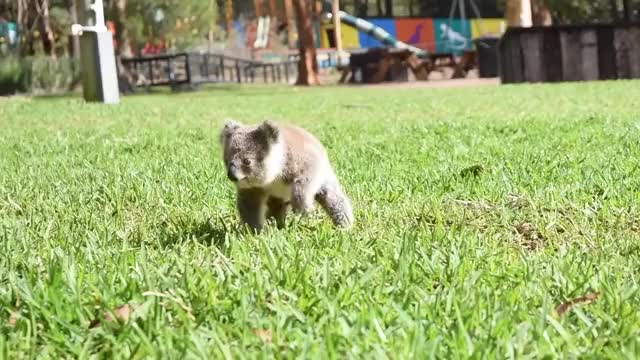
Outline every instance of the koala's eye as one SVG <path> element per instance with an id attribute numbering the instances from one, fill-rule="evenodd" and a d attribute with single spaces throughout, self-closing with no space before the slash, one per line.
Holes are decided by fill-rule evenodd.
<path id="1" fill-rule="evenodd" d="M 247 158 L 244 158 L 242 161 L 243 165 L 249 165 L 251 164 L 251 160 Z"/>

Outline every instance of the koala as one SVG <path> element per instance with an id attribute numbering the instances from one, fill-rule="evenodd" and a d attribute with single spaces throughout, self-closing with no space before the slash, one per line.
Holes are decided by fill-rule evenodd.
<path id="1" fill-rule="evenodd" d="M 318 139 L 302 128 L 287 124 L 283 124 L 267 121 L 257 125 L 245 125 L 233 120 L 226 120 L 220 135 L 220 140 L 223 150 L 223 158 L 228 179 L 234 183 L 237 191 L 236 205 L 242 222 L 258 233 L 269 219 L 274 219 L 279 230 L 284 227 L 287 213 L 291 207 L 296 213 L 305 215 L 311 212 L 316 200 L 329 216 L 336 227 L 345 229 L 353 226 L 354 220 L 351 202 L 343 190 L 331 165 L 325 149 Z"/>

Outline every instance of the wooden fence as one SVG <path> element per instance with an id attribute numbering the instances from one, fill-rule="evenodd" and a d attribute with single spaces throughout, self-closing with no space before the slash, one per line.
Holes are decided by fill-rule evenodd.
<path id="1" fill-rule="evenodd" d="M 509 28 L 503 36 L 499 44 L 500 74 L 502 83 L 543 82 L 575 81 L 640 78 L 640 24 L 611 25 L 607 24 L 517 28 Z"/>
<path id="2" fill-rule="evenodd" d="M 182 85 L 198 85 L 204 83 L 290 83 L 296 79 L 297 73 L 297 58 L 293 57 L 279 62 L 264 62 L 226 56 L 217 54 L 199 53 L 178 53 L 132 58 L 122 58 L 121 63 L 135 78 L 135 87 L 164 86 L 168 85 L 173 88 L 177 88 Z"/>

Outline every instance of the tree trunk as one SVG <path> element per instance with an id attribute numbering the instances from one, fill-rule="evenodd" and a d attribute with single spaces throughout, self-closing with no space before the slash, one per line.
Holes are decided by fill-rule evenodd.
<path id="1" fill-rule="evenodd" d="M 23 0 L 17 0 L 17 23 L 20 28 L 17 30 L 22 31 L 25 27 L 26 29 L 26 23 L 23 19 L 24 13 L 24 5 Z"/>
<path id="2" fill-rule="evenodd" d="M 296 19 L 299 43 L 299 51 L 300 59 L 298 65 L 298 77 L 296 83 L 298 85 L 315 85 L 319 84 L 318 75 L 318 67 L 316 57 L 316 53 L 313 24 L 312 19 L 312 0 L 294 0 L 293 5 L 296 15 Z"/>
<path id="3" fill-rule="evenodd" d="M 355 3 L 355 16 L 358 17 L 366 18 L 367 17 L 368 7 L 368 0 L 356 0 Z"/>
<path id="4" fill-rule="evenodd" d="M 29 0 L 18 0 L 19 7 L 18 12 L 20 16 L 21 27 L 20 31 L 23 38 L 20 51 L 21 55 L 31 55 L 35 54 L 34 37 L 34 30 L 38 23 L 40 14 L 36 11 L 34 11 L 35 6 L 29 3 Z"/>
<path id="5" fill-rule="evenodd" d="M 392 0 L 385 0 L 385 16 L 388 17 L 393 17 L 393 5 Z"/>
<path id="6" fill-rule="evenodd" d="M 227 35 L 228 39 L 230 37 L 233 31 L 233 5 L 232 0 L 225 0 L 225 19 Z M 210 22 L 209 40 L 210 44 L 209 45 L 211 49 L 213 41 L 213 32 L 215 24 L 213 16 Z M 210 5 L 211 12 L 212 14 L 214 9 L 215 3 L 214 5 L 214 0 L 211 0 Z"/>
<path id="7" fill-rule="evenodd" d="M 512 26 L 515 27 L 519 26 L 520 22 L 520 2 L 517 0 L 506 0 L 505 9 L 505 16 L 508 26 Z"/>
<path id="8" fill-rule="evenodd" d="M 531 5 L 530 0 L 506 0 L 506 7 L 505 16 L 507 21 L 507 25 L 511 27 L 530 27 L 532 23 L 531 14 Z"/>
<path id="9" fill-rule="evenodd" d="M 532 24 L 535 26 L 551 26 L 553 22 L 552 19 L 551 13 L 545 1 L 543 0 L 533 0 L 532 3 Z"/>
<path id="10" fill-rule="evenodd" d="M 295 34 L 293 21 L 293 7 L 292 0 L 284 0 L 285 13 L 287 26 L 287 36 L 288 46 L 290 49 L 295 47 Z"/>
<path id="11" fill-rule="evenodd" d="M 254 7 L 255 15 L 257 18 L 265 16 L 264 15 L 262 0 L 254 0 Z"/>
<path id="12" fill-rule="evenodd" d="M 26 21 L 23 20 L 24 8 L 23 0 L 17 0 L 17 21 L 18 31 L 23 34 L 21 40 L 18 45 L 20 56 L 24 55 L 24 48 L 26 34 L 23 33 L 23 32 L 26 27 Z"/>
<path id="13" fill-rule="evenodd" d="M 277 17 L 278 19 L 278 14 L 276 0 L 269 0 L 269 14 L 273 22 Z"/>
<path id="14" fill-rule="evenodd" d="M 17 0 L 17 23 L 19 28 L 18 30 L 21 34 L 21 40 L 19 46 L 19 53 L 22 56 L 35 54 L 34 42 L 35 40 L 34 35 L 34 31 L 38 25 L 39 26 L 41 14 L 39 0 L 27 1 L 29 0 Z"/>
<path id="15" fill-rule="evenodd" d="M 40 16 L 38 25 L 42 43 L 45 53 L 54 59 L 56 58 L 55 47 L 55 40 L 53 32 L 51 26 L 50 22 L 49 9 L 50 5 L 49 0 L 36 0 L 36 8 Z"/>
<path id="16" fill-rule="evenodd" d="M 609 3 L 611 15 L 611 22 L 615 23 L 616 22 L 618 21 L 618 4 L 617 0 L 609 0 Z"/>
<path id="17" fill-rule="evenodd" d="M 116 32 L 116 37 L 118 45 L 117 53 L 123 57 L 132 57 L 134 56 L 131 45 L 131 42 L 128 29 L 127 28 L 127 0 L 116 0 L 116 20 L 115 22 L 117 27 Z"/>
<path id="18" fill-rule="evenodd" d="M 127 69 L 121 62 L 121 58 L 129 58 L 135 56 L 132 50 L 131 41 L 127 27 L 127 0 L 115 0 L 116 14 L 116 19 L 115 17 L 117 46 L 116 53 L 116 64 L 118 72 L 118 84 L 120 92 L 124 94 L 133 92 L 135 81 L 134 74 Z"/>
<path id="19" fill-rule="evenodd" d="M 68 0 L 68 9 L 71 19 L 72 24 L 78 23 L 77 9 L 76 0 Z M 73 57 L 78 59 L 80 55 L 80 51 L 79 36 L 71 36 Z"/>
<path id="20" fill-rule="evenodd" d="M 623 8 L 624 20 L 627 24 L 628 23 L 632 21 L 632 11 L 630 3 L 630 0 L 623 0 Z"/>

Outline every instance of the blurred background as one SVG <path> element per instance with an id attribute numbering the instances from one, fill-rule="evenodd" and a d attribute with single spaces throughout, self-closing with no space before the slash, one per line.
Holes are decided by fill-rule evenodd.
<path id="1" fill-rule="evenodd" d="M 261 69 L 251 62 L 299 61 L 300 38 L 298 32 L 300 17 L 305 17 L 313 30 L 313 45 L 320 75 L 338 68 L 336 50 L 354 53 L 389 45 L 358 27 L 341 25 L 340 36 L 336 39 L 335 24 L 331 18 L 331 3 L 307 0 L 104 0 L 104 10 L 108 28 L 112 32 L 115 50 L 119 59 L 132 59 L 185 52 L 226 56 L 219 68 L 210 67 L 208 59 L 193 60 L 201 63 L 197 74 L 210 78 L 214 72 L 223 73 L 229 67 L 227 78 L 219 74 L 210 82 L 235 80 L 246 76 L 247 81 L 262 81 L 282 69 Z M 552 26 L 563 24 L 623 23 L 636 21 L 640 8 L 640 0 L 478 0 L 474 1 L 424 0 L 344 0 L 339 3 L 340 10 L 385 31 L 393 40 L 422 49 L 432 54 L 442 54 L 460 59 L 466 51 L 474 51 L 474 39 L 490 35 L 499 37 L 510 26 L 521 26 L 523 6 L 530 7 L 530 26 Z M 86 0 L 0 0 L 0 92 L 21 92 L 52 93 L 70 91 L 78 86 L 78 38 L 70 35 L 71 25 L 78 22 L 78 3 Z M 180 71 L 159 66 L 158 77 L 175 78 Z M 149 80 L 131 70 L 128 79 L 135 84 Z M 296 7 L 305 6 L 311 11 L 300 13 Z M 290 76 L 295 78 L 298 68 L 292 67 Z M 138 62 L 134 65 L 152 67 L 156 65 Z M 123 63 L 118 61 L 122 73 Z"/>

